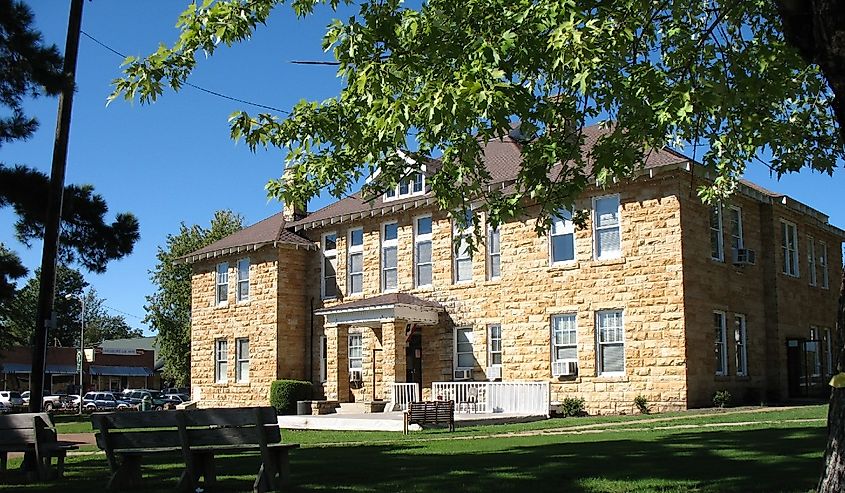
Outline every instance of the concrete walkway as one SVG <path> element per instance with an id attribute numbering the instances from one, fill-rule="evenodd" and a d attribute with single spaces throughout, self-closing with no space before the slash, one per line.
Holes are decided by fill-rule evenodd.
<path id="1" fill-rule="evenodd" d="M 362 431 L 378 431 L 403 432 L 403 412 L 384 412 L 382 413 L 344 413 L 321 415 L 287 415 L 278 417 L 279 426 L 284 429 L 313 430 Z M 483 413 L 471 414 L 455 413 L 455 427 L 485 424 L 493 424 L 516 423 L 543 420 L 546 416 L 537 416 L 502 413 Z M 417 431 L 422 428 L 415 424 L 410 426 L 410 431 Z"/>

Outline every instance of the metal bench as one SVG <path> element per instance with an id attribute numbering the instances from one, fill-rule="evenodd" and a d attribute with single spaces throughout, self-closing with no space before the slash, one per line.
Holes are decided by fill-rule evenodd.
<path id="1" fill-rule="evenodd" d="M 78 448 L 74 443 L 58 441 L 56 429 L 47 413 L 27 413 L 23 414 L 0 415 L 0 475 L 6 475 L 8 452 L 21 452 L 29 455 L 29 467 L 40 481 L 49 479 L 52 466 L 52 457 L 57 459 L 56 473 L 60 479 L 63 474 L 65 456 L 68 450 L 74 450 Z"/>
<path id="2" fill-rule="evenodd" d="M 143 456 L 164 454 L 181 455 L 185 465 L 177 487 L 181 491 L 199 491 L 201 477 L 204 489 L 212 489 L 216 481 L 215 454 L 221 453 L 260 452 L 261 462 L 253 488 L 255 492 L 278 490 L 290 481 L 288 451 L 300 445 L 283 443 L 275 411 L 272 407 L 172 410 L 164 412 L 100 413 L 92 415 L 92 422 L 96 431 L 97 445 L 105 451 L 112 475 L 107 487 L 111 490 L 138 485 L 141 480 L 141 465 Z"/>
<path id="3" fill-rule="evenodd" d="M 410 403 L 408 409 L 404 415 L 404 424 L 403 431 L 407 435 L 410 424 L 443 424 L 448 425 L 449 431 L 454 431 L 454 401 L 432 401 L 414 402 Z"/>

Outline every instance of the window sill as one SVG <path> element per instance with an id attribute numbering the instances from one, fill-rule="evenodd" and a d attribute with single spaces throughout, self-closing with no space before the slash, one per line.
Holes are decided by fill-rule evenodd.
<path id="1" fill-rule="evenodd" d="M 236 387 L 250 387 L 250 382 L 248 381 L 242 381 L 231 384 L 231 386 Z"/>
<path id="2" fill-rule="evenodd" d="M 251 300 L 249 299 L 245 299 L 247 300 L 238 301 L 236 302 L 236 306 L 248 306 L 251 304 Z"/>
<path id="3" fill-rule="evenodd" d="M 595 267 L 607 266 L 616 265 L 624 265 L 626 262 L 626 257 L 618 257 L 599 259 L 598 258 L 593 260 L 591 265 Z"/>
<path id="4" fill-rule="evenodd" d="M 228 382 L 214 382 L 212 385 L 212 387 L 216 387 L 220 388 L 227 387 L 230 385 Z"/>
<path id="5" fill-rule="evenodd" d="M 731 380 L 730 375 L 724 374 L 718 374 L 714 375 L 714 381 L 724 382 L 728 382 Z"/>
<path id="6" fill-rule="evenodd" d="M 225 303 L 218 303 L 214 305 L 213 306 L 214 309 L 221 309 L 230 307 L 228 302 Z"/>
<path id="7" fill-rule="evenodd" d="M 581 376 L 565 376 L 561 375 L 559 376 L 552 376 L 552 382 L 554 383 L 573 384 L 577 384 L 582 382 Z"/>
<path id="8" fill-rule="evenodd" d="M 625 383 L 629 382 L 627 375 L 621 374 L 598 374 L 593 381 L 595 383 Z"/>
<path id="9" fill-rule="evenodd" d="M 580 268 L 580 261 L 567 261 L 563 262 L 551 263 L 548 268 L 552 270 L 575 270 Z"/>

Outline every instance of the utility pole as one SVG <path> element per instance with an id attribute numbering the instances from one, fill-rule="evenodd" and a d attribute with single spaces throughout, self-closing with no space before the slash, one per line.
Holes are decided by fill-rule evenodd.
<path id="1" fill-rule="evenodd" d="M 73 97 L 75 88 L 75 76 L 84 0 L 71 0 L 63 69 L 65 79 L 63 88 L 59 97 L 58 116 L 53 152 L 50 188 L 49 192 L 43 244 L 39 294 L 33 351 L 30 388 L 31 394 L 29 407 L 31 412 L 40 412 L 43 402 L 43 389 L 46 365 L 46 354 L 49 329 L 55 324 L 54 307 L 56 276 L 56 261 L 58 249 L 69 135 Z"/>

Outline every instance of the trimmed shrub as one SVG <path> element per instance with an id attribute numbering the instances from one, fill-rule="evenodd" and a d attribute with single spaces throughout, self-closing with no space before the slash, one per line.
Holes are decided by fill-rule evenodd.
<path id="1" fill-rule="evenodd" d="M 577 417 L 586 415 L 585 408 L 585 402 L 584 398 L 576 398 L 568 397 L 563 400 L 561 407 L 561 412 L 564 417 Z"/>
<path id="2" fill-rule="evenodd" d="M 290 380 L 276 380 L 271 383 L 270 395 L 269 398 L 271 406 L 275 408 L 277 413 L 281 415 L 291 415 L 296 414 L 296 410 L 297 401 L 310 400 L 312 393 L 312 384 L 306 381 Z"/>
<path id="3" fill-rule="evenodd" d="M 646 397 L 642 395 L 638 395 L 634 400 L 635 405 L 641 414 L 650 414 L 650 409 Z"/>
<path id="4" fill-rule="evenodd" d="M 732 400 L 732 396 L 729 391 L 725 390 L 720 390 L 715 393 L 713 398 L 713 402 L 715 406 L 721 408 L 730 407 Z"/>

